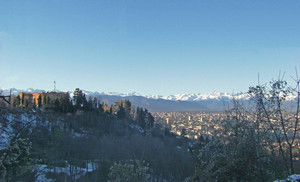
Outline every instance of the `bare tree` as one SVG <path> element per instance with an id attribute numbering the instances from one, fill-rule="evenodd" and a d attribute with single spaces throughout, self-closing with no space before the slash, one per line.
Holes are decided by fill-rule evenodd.
<path id="1" fill-rule="evenodd" d="M 298 125 L 299 119 L 299 79 L 296 71 L 296 77 L 295 81 L 296 85 L 294 88 L 290 87 L 284 79 L 280 76 L 275 80 L 271 81 L 269 87 L 265 85 L 258 85 L 254 87 L 250 87 L 248 92 L 252 99 L 255 103 L 256 115 L 256 122 L 262 124 L 266 124 L 273 133 L 275 137 L 278 146 L 279 152 L 283 159 L 285 164 L 286 169 L 290 175 L 294 173 L 294 151 L 295 147 L 299 145 L 299 139 L 297 135 L 299 131 Z M 291 108 L 287 109 L 287 103 L 293 104 Z"/>

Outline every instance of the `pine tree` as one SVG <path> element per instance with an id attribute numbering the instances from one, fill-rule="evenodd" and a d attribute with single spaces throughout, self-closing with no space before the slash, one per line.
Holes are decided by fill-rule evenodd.
<path id="1" fill-rule="evenodd" d="M 130 116 L 131 112 L 131 102 L 129 100 L 125 100 L 124 103 L 124 107 L 127 119 L 128 118 L 130 118 L 131 114 Z"/>
<path id="2" fill-rule="evenodd" d="M 38 108 L 41 108 L 42 104 L 42 99 L 41 95 L 39 95 L 38 100 Z"/>
<path id="3" fill-rule="evenodd" d="M 45 106 L 47 103 L 47 98 L 45 94 L 43 97 L 42 104 Z"/>
<path id="4" fill-rule="evenodd" d="M 97 109 L 98 107 L 98 101 L 96 97 L 94 97 L 93 100 L 93 108 Z"/>
<path id="5" fill-rule="evenodd" d="M 49 96 L 47 98 L 46 105 L 49 106 L 51 105 L 51 100 Z"/>
<path id="6" fill-rule="evenodd" d="M 57 98 L 54 103 L 54 110 L 57 111 L 61 111 L 60 104 L 59 100 Z"/>
<path id="7" fill-rule="evenodd" d="M 33 103 L 33 109 L 36 109 L 36 100 L 34 98 Z"/>
<path id="8" fill-rule="evenodd" d="M 153 127 L 154 125 L 154 118 L 151 114 L 151 112 L 150 114 L 146 108 L 145 111 L 145 120 L 146 128 L 148 129 Z"/>
<path id="9" fill-rule="evenodd" d="M 124 107 L 121 105 L 120 104 L 119 110 L 117 112 L 117 116 L 120 118 L 125 118 L 126 117 L 126 113 Z"/>
<path id="10" fill-rule="evenodd" d="M 26 99 L 25 102 L 25 108 L 28 108 L 30 104 L 29 103 L 28 99 Z"/>
<path id="11" fill-rule="evenodd" d="M 136 111 L 136 115 L 135 120 L 137 122 L 137 126 L 138 125 L 144 129 L 148 129 L 153 127 L 154 125 L 154 118 L 151 114 L 151 112 L 150 114 L 146 108 L 145 110 L 142 108 L 137 107 Z"/>
<path id="12" fill-rule="evenodd" d="M 88 102 L 86 103 L 85 110 L 88 111 L 92 110 L 94 108 L 93 105 L 93 100 L 91 96 L 88 98 Z"/>
<path id="13" fill-rule="evenodd" d="M 96 101 L 98 102 L 97 107 L 98 111 L 103 112 L 104 112 L 104 105 L 99 101 L 101 100 Z"/>
<path id="14" fill-rule="evenodd" d="M 138 125 L 144 129 L 145 129 L 146 124 L 145 121 L 145 113 L 143 109 L 144 108 L 139 108 L 138 106 L 137 111 L 137 116 L 136 120 Z"/>
<path id="15" fill-rule="evenodd" d="M 60 103 L 62 111 L 66 113 L 67 112 L 73 112 L 73 105 L 71 100 L 70 102 L 70 98 L 69 93 L 66 93 L 61 99 L 61 103 Z"/>
<path id="16" fill-rule="evenodd" d="M 110 114 L 114 114 L 114 106 L 112 104 L 110 107 Z"/>
<path id="17" fill-rule="evenodd" d="M 86 94 L 83 94 L 82 90 L 81 90 L 78 88 L 76 88 L 74 92 L 74 94 L 73 98 L 75 106 L 77 110 L 87 109 L 87 101 L 85 95 Z"/>
<path id="18" fill-rule="evenodd" d="M 16 107 L 20 106 L 20 100 L 21 100 L 19 95 L 16 97 L 14 97 L 13 102 L 13 106 Z"/>

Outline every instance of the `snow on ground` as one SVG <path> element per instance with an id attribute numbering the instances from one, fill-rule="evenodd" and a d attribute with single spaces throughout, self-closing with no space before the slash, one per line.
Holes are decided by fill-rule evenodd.
<path id="1" fill-rule="evenodd" d="M 130 124 L 130 126 L 129 124 L 130 128 L 135 129 L 139 132 L 143 134 L 144 132 L 145 134 L 145 130 L 139 126 L 138 126 L 134 124 Z"/>
<path id="2" fill-rule="evenodd" d="M 69 165 L 67 161 L 65 161 L 66 165 L 66 167 L 55 167 L 55 171 L 54 168 L 46 165 L 37 165 L 37 171 L 36 178 L 37 176 L 36 182 L 51 182 L 56 181 L 52 179 L 48 179 L 46 176 L 47 173 L 53 173 L 55 172 L 57 174 L 63 173 L 68 175 L 69 176 L 73 175 L 73 179 L 77 180 L 78 179 L 82 176 L 86 175 L 86 173 L 95 171 L 98 167 L 97 163 L 94 161 L 87 161 L 86 166 L 85 168 L 81 168 L 76 166 Z M 71 170 L 72 172 L 74 174 L 71 174 Z"/>
<path id="3" fill-rule="evenodd" d="M 11 114 L 5 114 L 1 116 L 0 129 L 1 133 L 0 134 L 0 150 L 3 150 L 7 148 L 13 136 L 14 132 L 13 128 L 12 127 L 13 122 L 14 118 L 15 117 Z"/>
<path id="4" fill-rule="evenodd" d="M 299 182 L 300 180 L 300 174 L 294 174 L 290 176 L 285 180 L 277 180 L 273 182 Z"/>
<path id="5" fill-rule="evenodd" d="M 13 133 L 13 130 L 10 125 L 4 128 L 0 122 L 1 133 L 0 134 L 0 150 L 4 150 L 9 145 L 12 133 Z M 5 129 L 5 131 L 1 130 L 4 129 Z"/>

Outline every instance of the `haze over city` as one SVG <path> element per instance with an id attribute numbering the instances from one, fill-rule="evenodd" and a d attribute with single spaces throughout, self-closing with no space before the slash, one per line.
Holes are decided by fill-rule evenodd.
<path id="1" fill-rule="evenodd" d="M 70 1 L 19 1 L 0 1 L 0 88 L 17 88 L 21 89 L 32 88 L 51 90 L 55 79 L 58 90 L 71 91 L 78 87 L 93 91 L 119 92 L 123 93 L 136 92 L 143 94 L 157 94 L 164 95 L 184 93 L 205 93 L 214 91 L 227 92 L 247 91 L 248 87 L 257 83 L 257 75 L 260 74 L 261 83 L 265 83 L 278 75 L 279 71 L 286 72 L 287 81 L 294 72 L 295 67 L 300 68 L 300 33 L 300 1 L 294 1 L 203 1 L 181 1 L 177 0 L 157 1 Z"/>

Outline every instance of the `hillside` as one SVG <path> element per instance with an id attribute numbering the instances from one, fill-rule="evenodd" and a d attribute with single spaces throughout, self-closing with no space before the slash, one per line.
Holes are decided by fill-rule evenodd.
<path id="1" fill-rule="evenodd" d="M 91 94 L 77 88 L 72 94 L 62 93 L 60 97 L 50 97 L 52 93 L 44 93 L 44 97 L 34 98 L 32 93 L 21 97 L 14 97 L 12 105 L 0 107 L 0 181 L 165 181 L 271 181 L 277 179 L 283 179 L 290 175 L 299 173 L 299 140 L 299 117 L 299 91 L 291 90 L 298 95 L 298 100 L 291 100 L 295 109 L 287 110 L 283 107 L 287 99 L 290 103 L 288 92 L 290 93 L 289 87 L 285 87 L 285 82 L 279 81 L 273 81 L 269 90 L 263 86 L 250 87 L 249 92 L 250 100 L 253 108 L 249 109 L 242 103 L 243 99 L 235 100 L 226 111 L 224 116 L 214 119 L 200 121 L 203 128 L 198 135 L 197 139 L 187 139 L 185 124 L 181 124 L 180 137 L 170 132 L 170 127 L 174 127 L 174 123 L 164 128 L 157 123 L 151 113 L 147 109 L 133 106 L 140 103 L 150 107 L 170 107 L 174 103 L 187 108 L 186 103 L 193 104 L 201 102 L 178 101 L 159 99 L 151 99 L 141 96 L 133 96 L 97 95 L 93 99 Z M 202 109 L 215 103 L 208 99 Z M 160 101 L 171 105 L 154 105 Z M 104 102 L 112 102 L 116 99 L 115 103 L 109 106 Z M 121 98 L 133 99 L 132 103 L 128 100 L 117 100 Z M 219 99 L 212 99 L 218 104 Z"/>
<path id="2" fill-rule="evenodd" d="M 163 179 L 181 181 L 187 177 L 192 175 L 194 166 L 192 154 L 188 152 L 186 141 L 176 138 L 174 135 L 166 133 L 164 129 L 157 126 L 155 128 L 145 130 L 135 124 L 134 120 L 126 119 L 120 119 L 113 115 L 105 113 L 82 112 L 72 115 L 45 113 L 21 110 L 10 110 L 1 108 L 1 117 L 0 128 L 7 132 L 1 133 L 0 151 L 7 151 L 9 155 L 6 160 L 2 158 L 4 164 L 9 167 L 6 175 L 13 181 L 21 179 L 28 181 L 35 179 L 38 181 L 61 181 L 65 179 L 69 181 L 107 181 L 110 167 L 116 162 L 132 161 L 144 161 L 151 169 L 150 173 L 152 179 Z M 17 151 L 8 149 L 17 145 L 20 147 L 25 147 L 24 150 L 31 148 L 29 154 L 20 158 L 16 158 L 12 161 L 14 155 L 19 155 Z M 19 174 L 13 177 L 13 166 L 18 167 Z M 27 145 L 21 145 L 18 141 L 24 141 Z M 17 134 L 19 139 L 15 141 Z M 33 169 L 32 173 L 28 171 Z"/>

